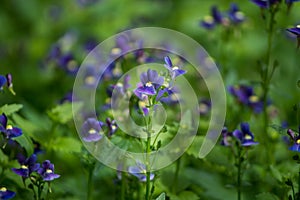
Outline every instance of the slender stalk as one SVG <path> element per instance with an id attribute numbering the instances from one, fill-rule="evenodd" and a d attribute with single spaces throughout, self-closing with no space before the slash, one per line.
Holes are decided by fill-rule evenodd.
<path id="1" fill-rule="evenodd" d="M 298 189 L 297 200 L 300 200 L 300 164 L 299 166 L 298 179 Z"/>
<path id="2" fill-rule="evenodd" d="M 242 155 L 242 149 L 239 145 L 238 147 L 238 151 L 237 151 L 238 153 L 236 166 L 237 168 L 237 200 L 241 200 L 241 175 L 242 177 L 241 169 L 243 160 Z"/>
<path id="3" fill-rule="evenodd" d="M 121 184 L 121 200 L 125 200 L 126 185 L 125 172 L 120 172 L 122 173 Z"/>
<path id="4" fill-rule="evenodd" d="M 92 164 L 94 165 L 90 167 L 88 174 L 88 181 L 87 196 L 87 200 L 92 200 L 93 198 L 92 199 L 93 187 L 93 175 L 95 167 L 95 164 Z"/>
<path id="5" fill-rule="evenodd" d="M 178 178 L 180 169 L 181 159 L 180 157 L 176 162 L 176 166 L 174 178 L 173 191 L 173 193 L 176 193 L 177 188 L 178 184 Z"/>
<path id="6" fill-rule="evenodd" d="M 146 191 L 145 198 L 146 200 L 150 200 L 150 159 L 151 145 L 151 141 L 152 123 L 152 118 L 151 120 L 152 114 L 152 107 L 151 97 L 149 100 L 149 108 L 150 106 L 149 112 L 149 116 L 148 121 L 146 125 L 147 129 L 147 134 L 146 151 L 146 185 Z"/>
<path id="7" fill-rule="evenodd" d="M 291 186 L 293 197 L 294 200 L 296 200 L 295 190 L 294 187 L 293 182 L 291 182 Z"/>
<path id="8" fill-rule="evenodd" d="M 40 200 L 43 198 L 41 198 L 43 187 L 42 189 L 43 185 L 43 184 L 39 182 L 37 186 L 38 186 L 38 198 L 36 199 Z"/>

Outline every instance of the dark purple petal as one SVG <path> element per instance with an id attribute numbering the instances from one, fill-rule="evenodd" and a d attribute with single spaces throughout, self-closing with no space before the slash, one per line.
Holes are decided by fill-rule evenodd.
<path id="1" fill-rule="evenodd" d="M 5 200 L 10 199 L 14 197 L 16 193 L 12 191 L 8 190 L 4 187 L 1 187 L 0 190 L 0 198 L 1 200 Z"/>
<path id="2" fill-rule="evenodd" d="M 2 128 L 6 129 L 7 123 L 7 118 L 5 114 L 1 114 L 3 115 L 0 115 L 0 124 L 4 127 Z"/>
<path id="3" fill-rule="evenodd" d="M 215 22 L 221 24 L 223 21 L 223 17 L 221 13 L 217 7 L 218 6 L 212 6 L 211 11 L 212 16 Z"/>
<path id="4" fill-rule="evenodd" d="M 169 69 L 170 67 L 171 69 L 173 65 L 171 60 L 169 56 L 167 56 L 164 58 L 166 65 L 165 66 Z"/>
<path id="5" fill-rule="evenodd" d="M 9 138 L 17 137 L 22 135 L 22 130 L 20 128 L 14 127 L 10 130 L 9 131 Z"/>
<path id="6" fill-rule="evenodd" d="M 242 146 L 251 146 L 259 144 L 258 142 L 254 142 L 253 140 L 246 140 L 242 142 Z"/>
<path id="7" fill-rule="evenodd" d="M 156 93 L 155 89 L 153 85 L 149 86 L 144 86 L 137 88 L 137 92 L 148 95 L 155 95 Z"/>
<path id="8" fill-rule="evenodd" d="M 296 144 L 293 144 L 290 148 L 289 146 L 289 150 L 293 151 L 300 152 L 300 145 L 295 143 Z"/>
<path id="9" fill-rule="evenodd" d="M 292 28 L 286 29 L 287 31 L 296 35 L 296 36 L 300 35 L 300 25 L 296 25 L 298 26 Z"/>
<path id="10" fill-rule="evenodd" d="M 12 171 L 18 175 L 24 177 L 25 178 L 29 177 L 29 173 L 30 175 L 28 167 L 24 166 L 22 166 L 22 167 L 18 169 L 14 168 L 12 168 Z"/>
<path id="11" fill-rule="evenodd" d="M 1 75 L 0 76 L 0 88 L 1 90 L 4 85 L 5 85 L 6 81 L 7 81 L 5 76 Z"/>
<path id="12" fill-rule="evenodd" d="M 237 130 L 234 130 L 232 134 L 233 134 L 233 136 L 240 140 L 242 142 L 244 136 L 243 132 L 239 131 L 241 130 L 235 129 Z"/>
<path id="13" fill-rule="evenodd" d="M 248 123 L 241 123 L 240 126 L 243 133 L 246 134 L 250 133 L 250 128 Z"/>
<path id="14" fill-rule="evenodd" d="M 175 77 L 182 75 L 186 73 L 186 71 L 181 69 L 176 69 L 178 70 L 174 70 L 175 74 Z"/>
<path id="15" fill-rule="evenodd" d="M 140 79 L 142 84 L 145 85 L 148 81 L 149 83 L 149 81 L 148 77 L 147 72 L 143 72 L 142 74 L 141 72 Z"/>

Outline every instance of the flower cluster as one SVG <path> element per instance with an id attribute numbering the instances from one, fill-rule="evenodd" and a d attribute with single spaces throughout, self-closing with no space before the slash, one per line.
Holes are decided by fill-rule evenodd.
<path id="1" fill-rule="evenodd" d="M 262 99 L 255 94 L 253 89 L 251 86 L 243 85 L 239 85 L 235 86 L 230 86 L 228 87 L 229 93 L 233 95 L 236 99 L 238 102 L 251 108 L 255 113 L 259 113 L 262 112 L 264 103 L 263 103 Z"/>
<path id="2" fill-rule="evenodd" d="M 102 138 L 105 133 L 106 132 L 107 136 L 110 137 L 117 131 L 118 127 L 115 120 L 111 120 L 110 118 L 106 118 L 105 122 L 100 121 L 94 118 L 89 118 L 87 119 L 86 119 L 81 128 L 81 133 L 80 131 L 83 140 L 86 142 L 96 142 L 102 139 Z M 106 131 L 104 129 L 106 126 Z"/>
<path id="3" fill-rule="evenodd" d="M 221 144 L 225 146 L 229 146 L 233 145 L 233 141 L 237 141 L 239 145 L 246 147 L 251 146 L 259 144 L 258 143 L 254 141 L 254 136 L 252 132 L 250 130 L 249 124 L 247 123 L 241 123 L 240 125 L 240 129 L 241 130 L 237 129 L 232 132 L 228 132 L 227 128 L 224 128 L 222 131 L 222 139 Z"/>
<path id="4" fill-rule="evenodd" d="M 282 0 L 251 0 L 251 2 L 252 2 L 258 6 L 263 9 L 269 9 L 270 7 L 278 5 L 281 1 Z M 289 8 L 291 7 L 293 3 L 298 1 L 300 0 L 285 0 L 285 3 L 288 7 Z"/>
<path id="5" fill-rule="evenodd" d="M 211 15 L 204 17 L 204 18 L 200 23 L 200 25 L 204 28 L 208 29 L 212 29 L 217 25 L 229 26 L 230 25 L 237 25 L 245 21 L 245 17 L 244 13 L 240 11 L 237 5 L 238 4 L 233 3 L 232 2 L 228 11 L 224 13 L 220 12 L 220 11 L 217 6 L 212 6 L 211 9 Z"/>
<path id="6" fill-rule="evenodd" d="M 13 168 L 12 171 L 23 178 L 24 180 L 31 177 L 32 176 L 36 178 L 36 174 L 38 174 L 39 175 L 38 180 L 39 178 L 43 181 L 51 181 L 60 177 L 60 175 L 54 173 L 54 165 L 48 160 L 44 161 L 41 166 L 37 161 L 37 156 L 33 153 L 31 156 L 27 158 L 23 155 L 19 155 L 18 161 L 21 166 L 20 168 Z"/>

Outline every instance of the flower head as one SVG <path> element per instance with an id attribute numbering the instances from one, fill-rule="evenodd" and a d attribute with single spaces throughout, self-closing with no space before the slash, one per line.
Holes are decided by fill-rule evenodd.
<path id="1" fill-rule="evenodd" d="M 3 90 L 3 86 L 5 85 L 6 81 L 7 81 L 5 76 L 1 75 L 0 76 L 0 90 Z"/>
<path id="2" fill-rule="evenodd" d="M 147 95 L 155 95 L 156 93 L 156 89 L 158 89 L 164 82 L 164 78 L 158 75 L 158 73 L 154 70 L 148 69 L 148 71 L 143 73 L 140 75 L 141 85 L 136 90 L 137 93 L 139 93 Z"/>
<path id="3" fill-rule="evenodd" d="M 215 27 L 215 25 L 220 24 L 222 24 L 224 22 L 224 18 L 222 14 L 219 10 L 217 6 L 212 6 L 211 9 L 211 15 L 204 17 L 204 19 L 200 22 L 201 26 L 207 29 L 211 29 Z"/>
<path id="4" fill-rule="evenodd" d="M 178 76 L 182 75 L 186 73 L 186 71 L 179 68 L 178 66 L 174 65 L 173 64 L 169 56 L 166 56 L 165 59 L 165 63 L 167 64 L 163 65 L 167 68 L 172 79 L 176 78 Z"/>
<path id="5" fill-rule="evenodd" d="M 242 146 L 249 146 L 256 145 L 259 143 L 254 141 L 254 136 L 252 132 L 250 130 L 249 124 L 247 123 L 241 123 L 240 126 L 241 130 L 236 129 L 236 130 L 233 131 L 232 135 L 238 139 L 241 143 Z"/>
<path id="6" fill-rule="evenodd" d="M 240 11 L 237 5 L 238 4 L 232 3 L 231 2 L 230 8 L 228 14 L 228 16 L 230 20 L 233 24 L 238 24 L 243 22 L 244 20 L 245 22 L 245 17 L 244 13 Z"/>
<path id="7" fill-rule="evenodd" d="M 267 9 L 273 5 L 280 2 L 280 0 L 251 0 L 251 2 L 252 2 L 261 8 L 266 9 Z"/>
<path id="8" fill-rule="evenodd" d="M 22 130 L 20 128 L 14 127 L 8 124 L 7 123 L 8 120 L 5 114 L 1 114 L 3 115 L 0 115 L 0 133 L 1 131 L 4 135 L 6 139 L 10 139 L 22 135 Z"/>
<path id="9" fill-rule="evenodd" d="M 146 173 L 147 173 L 146 168 L 147 167 L 143 164 L 139 162 L 137 162 L 136 166 L 131 166 L 128 168 L 128 172 L 132 175 L 136 177 L 142 182 L 146 182 L 147 178 Z M 150 173 L 150 180 L 153 180 L 155 175 L 152 173 Z"/>
<path id="10" fill-rule="evenodd" d="M 14 197 L 16 193 L 12 191 L 8 190 L 6 189 L 8 188 L 2 187 L 0 189 L 0 198 L 1 200 L 5 200 L 10 199 Z"/>
<path id="11" fill-rule="evenodd" d="M 51 181 L 60 177 L 60 175 L 54 173 L 54 164 L 53 164 L 48 160 L 47 160 L 43 162 L 41 167 L 39 168 L 37 172 L 41 175 L 44 181 Z"/>
<path id="12" fill-rule="evenodd" d="M 239 85 L 237 86 L 230 86 L 228 89 L 231 94 L 237 99 L 237 101 L 243 104 L 252 108 L 255 113 L 259 113 L 262 112 L 263 108 L 263 101 L 256 95 L 255 94 L 252 87 L 244 85 Z"/>
<path id="13" fill-rule="evenodd" d="M 254 136 L 252 132 L 250 130 L 249 124 L 247 123 L 241 123 L 240 126 L 241 130 L 237 129 L 232 132 L 228 132 L 227 128 L 225 127 L 223 128 L 222 133 L 222 138 L 221 145 L 227 146 L 231 146 L 234 139 L 238 141 L 241 146 L 246 146 L 244 147 L 256 145 L 259 143 L 254 141 Z"/>
<path id="14" fill-rule="evenodd" d="M 84 141 L 89 142 L 95 142 L 101 139 L 102 139 L 102 130 L 103 122 L 96 120 L 98 119 L 92 118 L 88 118 L 83 124 L 81 130 L 81 135 Z"/>
<path id="15" fill-rule="evenodd" d="M 290 137 L 293 142 L 293 144 L 289 149 L 289 150 L 294 151 L 300 152 L 300 134 L 299 136 L 300 130 L 300 125 L 299 127 L 299 131 L 298 135 L 293 131 L 290 129 L 287 130 L 287 133 Z"/>
<path id="16" fill-rule="evenodd" d="M 37 156 L 34 154 L 32 154 L 29 158 L 25 158 L 23 155 L 19 155 L 18 161 L 22 167 L 18 169 L 14 168 L 11 170 L 18 175 L 23 177 L 24 178 L 28 178 L 31 174 L 33 172 L 37 171 L 39 169 L 40 165 L 39 163 L 36 163 L 37 159 Z"/>
<path id="17" fill-rule="evenodd" d="M 286 29 L 287 31 L 291 33 L 297 37 L 297 48 L 299 48 L 300 46 L 300 25 L 297 25 L 297 26 L 290 28 Z"/>

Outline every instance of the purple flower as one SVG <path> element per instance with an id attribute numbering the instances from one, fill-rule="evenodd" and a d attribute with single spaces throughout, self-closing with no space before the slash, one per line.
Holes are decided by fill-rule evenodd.
<path id="1" fill-rule="evenodd" d="M 60 177 L 60 175 L 54 173 L 54 164 L 53 164 L 48 160 L 47 160 L 43 162 L 41 167 L 39 168 L 37 172 L 41 175 L 44 181 L 51 181 Z"/>
<path id="2" fill-rule="evenodd" d="M 233 131 L 232 135 L 238 139 L 241 143 L 242 146 L 249 146 L 256 145 L 259 143 L 254 141 L 254 136 L 252 132 L 250 130 L 249 124 L 247 123 L 241 123 L 240 126 L 241 130 L 236 129 L 236 130 Z"/>
<path id="3" fill-rule="evenodd" d="M 128 167 L 128 172 L 132 175 L 136 177 L 142 182 L 146 182 L 147 178 L 147 174 L 146 176 L 147 171 L 146 170 L 146 166 L 143 164 L 139 162 L 138 161 L 136 166 L 132 166 Z M 153 180 L 155 175 L 152 173 L 150 173 L 150 180 Z"/>
<path id="4" fill-rule="evenodd" d="M 280 0 L 251 0 L 251 2 L 252 2 L 258 6 L 265 9 L 270 7 L 275 4 L 280 2 Z"/>
<path id="5" fill-rule="evenodd" d="M 250 131 L 249 124 L 247 123 L 241 123 L 240 126 L 241 130 L 237 129 L 232 132 L 228 132 L 227 128 L 225 127 L 223 128 L 222 133 L 222 138 L 221 145 L 227 146 L 231 146 L 233 143 L 233 139 L 237 140 L 241 146 L 246 146 L 244 147 L 251 146 L 259 144 L 258 143 L 254 141 L 254 136 L 252 132 Z"/>
<path id="6" fill-rule="evenodd" d="M 228 12 L 228 16 L 230 20 L 233 24 L 238 24 L 243 22 L 244 20 L 245 22 L 245 17 L 243 13 L 241 11 L 240 12 L 238 7 L 237 4 L 233 3 L 231 3 L 230 8 Z"/>
<path id="7" fill-rule="evenodd" d="M 5 200 L 10 199 L 14 197 L 16 193 L 12 191 L 8 190 L 6 189 L 8 188 L 2 187 L 0 189 L 0 198 L 1 200 Z"/>
<path id="8" fill-rule="evenodd" d="M 297 25 L 297 26 L 287 29 L 286 30 L 291 33 L 295 35 L 297 38 L 297 48 L 299 48 L 300 46 L 300 25 Z"/>
<path id="9" fill-rule="evenodd" d="M 7 81 L 5 76 L 1 75 L 0 76 L 0 90 L 3 90 L 3 86 L 5 85 L 6 81 Z"/>
<path id="10" fill-rule="evenodd" d="M 22 167 L 18 169 L 14 168 L 11 170 L 18 175 L 23 177 L 24 178 L 28 178 L 31 174 L 33 172 L 37 171 L 39 169 L 40 165 L 39 163 L 36 163 L 37 159 L 37 156 L 34 154 L 32 154 L 29 158 L 25 158 L 23 155 L 19 155 L 18 161 Z"/>
<path id="11" fill-rule="evenodd" d="M 255 95 L 252 87 L 244 85 L 240 85 L 236 86 L 229 86 L 228 90 L 237 100 L 239 102 L 243 104 L 252 108 L 255 113 L 259 113 L 262 112 L 263 108 L 263 102 L 259 97 Z"/>
<path id="12" fill-rule="evenodd" d="M 117 131 L 118 127 L 115 120 L 111 120 L 110 118 L 106 118 L 106 124 L 108 128 L 108 135 L 111 136 Z"/>
<path id="13" fill-rule="evenodd" d="M 22 135 L 22 130 L 20 128 L 14 127 L 10 125 L 7 124 L 7 118 L 5 114 L 3 113 L 4 114 L 0 115 L 0 133 L 1 131 L 4 135 L 6 139 L 10 139 Z"/>
<path id="14" fill-rule="evenodd" d="M 81 130 L 81 135 L 84 141 L 89 142 L 95 142 L 101 139 L 102 139 L 102 132 L 103 132 L 101 127 L 103 126 L 103 122 L 101 122 L 94 118 L 88 118 L 83 124 Z"/>
<path id="15" fill-rule="evenodd" d="M 200 115 L 206 115 L 210 112 L 211 106 L 211 101 L 208 99 L 201 99 L 199 102 L 199 111 Z"/>
<path id="16" fill-rule="evenodd" d="M 156 101 L 158 101 L 171 105 L 177 104 L 179 101 L 179 96 L 175 94 L 178 94 L 179 92 L 178 88 L 174 87 L 170 88 L 165 88 L 159 91 L 156 98 Z"/>
<path id="17" fill-rule="evenodd" d="M 76 74 L 79 68 L 78 64 L 77 63 L 74 58 L 73 54 L 69 53 L 62 55 L 58 60 L 58 65 L 64 70 L 68 73 L 71 74 Z"/>
<path id="18" fill-rule="evenodd" d="M 297 136 L 296 133 L 290 129 L 287 130 L 287 134 L 289 135 L 293 142 L 293 144 L 289 149 L 289 150 L 294 151 L 300 152 L 300 134 L 299 136 L 300 130 L 300 125 L 299 128 L 299 132 Z"/>
<path id="19" fill-rule="evenodd" d="M 178 76 L 182 75 L 186 73 L 186 71 L 179 68 L 178 66 L 174 65 L 173 64 L 169 56 L 166 56 L 165 59 L 165 63 L 167 64 L 163 65 L 167 68 L 172 79 L 176 78 Z"/>
<path id="20" fill-rule="evenodd" d="M 148 71 L 141 74 L 140 77 L 141 83 L 142 85 L 136 89 L 136 92 L 139 93 L 147 95 L 155 95 L 156 93 L 156 89 L 157 89 L 163 84 L 164 80 L 164 78 L 160 76 L 158 76 L 158 73 L 154 70 L 148 69 Z"/>
<path id="21" fill-rule="evenodd" d="M 95 88 L 97 87 L 98 79 L 98 75 L 95 68 L 96 67 L 90 66 L 86 68 L 84 76 L 84 82 L 85 86 L 87 86 L 89 88 Z"/>
<path id="22" fill-rule="evenodd" d="M 211 9 L 211 15 L 209 16 L 204 17 L 204 18 L 200 23 L 201 26 L 207 29 L 211 29 L 215 27 L 215 25 L 220 24 L 225 24 L 226 21 L 224 17 L 217 7 L 218 6 L 212 6 Z"/>

